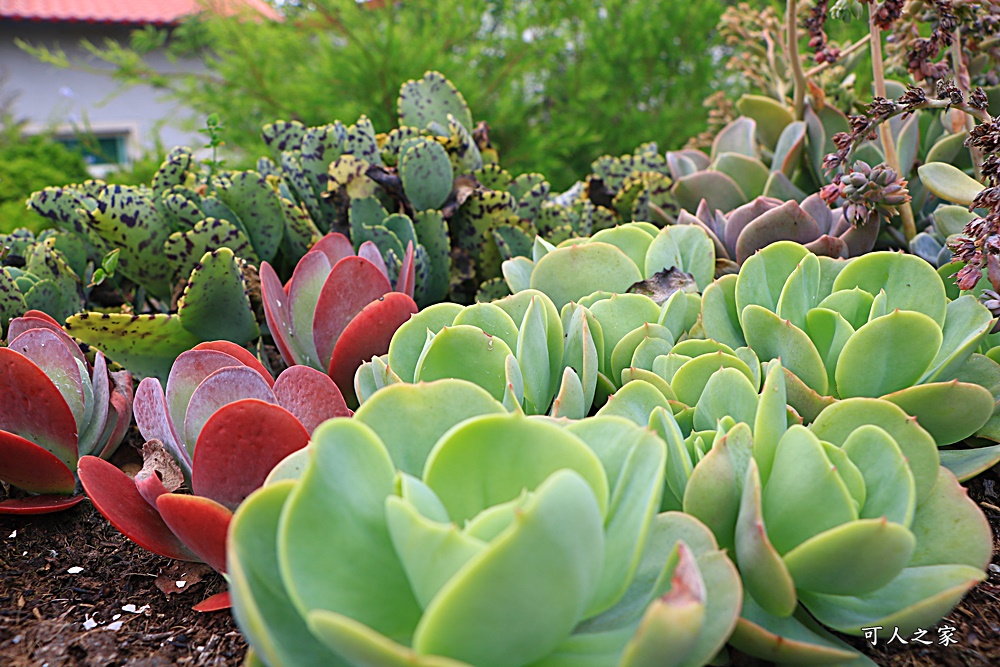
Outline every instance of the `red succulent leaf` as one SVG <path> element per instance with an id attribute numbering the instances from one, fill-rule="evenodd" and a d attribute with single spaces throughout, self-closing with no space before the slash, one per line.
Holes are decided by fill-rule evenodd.
<path id="1" fill-rule="evenodd" d="M 226 591 L 211 596 L 192 608 L 195 611 L 203 613 L 223 610 L 228 609 L 232 606 L 230 593 Z"/>
<path id="2" fill-rule="evenodd" d="M 390 292 L 369 304 L 351 320 L 338 341 L 332 356 L 328 373 L 348 400 L 356 404 L 356 399 L 353 384 L 355 373 L 360 365 L 374 356 L 380 356 L 388 351 L 390 341 L 394 332 L 414 314 L 418 311 L 416 304 L 408 295 L 398 292 Z"/>
<path id="3" fill-rule="evenodd" d="M 290 365 L 299 363 L 301 357 L 300 348 L 295 338 L 288 300 L 288 296 L 277 275 L 267 262 L 262 262 L 259 274 L 261 282 L 261 292 L 267 325 L 277 347 L 286 363 Z"/>
<path id="4" fill-rule="evenodd" d="M 184 440 L 192 456 L 202 428 L 212 415 L 225 405 L 247 398 L 251 398 L 270 403 L 277 403 L 272 390 L 256 371 L 244 366 L 221 368 L 208 377 L 200 384 L 191 397 L 184 421 Z"/>
<path id="5" fill-rule="evenodd" d="M 348 257 L 337 263 L 331 271 L 325 282 L 317 302 L 313 327 L 313 334 L 321 365 L 328 366 L 338 339 L 355 316 L 370 303 L 392 290 L 391 284 L 385 275 L 371 262 L 361 257 Z"/>
<path id="6" fill-rule="evenodd" d="M 197 389 L 208 377 L 220 369 L 234 367 L 245 367 L 238 359 L 228 354 L 212 350 L 189 350 L 180 354 L 172 365 L 166 385 L 166 401 L 168 413 L 175 428 L 182 437 L 186 414 L 190 400 Z"/>
<path id="7" fill-rule="evenodd" d="M 66 510 L 79 504 L 85 497 L 84 495 L 69 496 L 63 495 L 41 495 L 9 500 L 0 502 L 0 515 L 8 514 L 15 515 L 28 515 L 52 513 Z"/>
<path id="8" fill-rule="evenodd" d="M 208 420 L 202 430 L 195 449 L 192 483 L 193 492 L 233 509 L 250 493 L 261 486 L 272 468 L 287 456 L 308 444 L 311 435 L 292 413 L 277 405 L 253 399 L 245 399 L 222 407 Z"/>
<path id="9" fill-rule="evenodd" d="M 118 371 L 111 374 L 113 387 L 110 398 L 111 406 L 116 416 L 116 420 L 108 437 L 104 448 L 101 453 L 101 457 L 107 459 L 114 453 L 124 436 L 132 421 L 133 391 L 133 382 L 131 374 L 127 371 Z"/>
<path id="10" fill-rule="evenodd" d="M 57 327 L 61 327 L 61 324 L 51 316 L 43 311 L 31 309 L 33 310 L 27 310 L 23 317 L 37 318 L 45 320 L 50 323 L 56 325 Z"/>
<path id="11" fill-rule="evenodd" d="M 53 331 L 37 328 L 26 331 L 8 343 L 9 348 L 29 359 L 45 373 L 60 392 L 73 413 L 77 429 L 81 428 L 85 409 L 83 387 L 80 368 L 74 357 Z"/>
<path id="12" fill-rule="evenodd" d="M 190 470 L 190 458 L 168 415 L 165 397 L 160 382 L 154 378 L 145 378 L 140 383 L 135 395 L 133 406 L 137 425 L 141 433 L 146 440 L 151 440 L 155 439 L 161 441 L 177 460 Z"/>
<path id="13" fill-rule="evenodd" d="M 359 248 L 358 255 L 372 262 L 388 280 L 388 270 L 378 247 L 372 241 L 365 241 Z"/>
<path id="14" fill-rule="evenodd" d="M 76 482 L 72 470 L 59 458 L 42 447 L 15 434 L 5 431 L 0 431 L 0 479 L 14 486 L 32 493 L 69 495 L 74 492 Z"/>
<path id="15" fill-rule="evenodd" d="M 204 562 L 219 572 L 225 572 L 226 564 L 226 539 L 228 528 L 233 516 L 230 510 L 211 499 L 195 495 L 184 495 L 171 493 L 160 496 L 157 500 L 157 508 L 163 520 L 181 542 Z"/>
<path id="16" fill-rule="evenodd" d="M 338 233 L 329 233 L 316 242 L 310 250 L 310 252 L 321 252 L 327 256 L 330 266 L 334 266 L 343 258 L 355 255 L 354 248 L 350 241 L 345 235 Z"/>
<path id="17" fill-rule="evenodd" d="M 57 335 L 70 352 L 87 367 L 89 365 L 79 346 L 54 319 L 38 311 L 29 311 L 25 316 L 11 320 L 8 331 L 7 339 L 12 340 L 26 331 L 39 328 L 51 331 Z M 32 312 L 45 317 L 32 316 Z"/>
<path id="18" fill-rule="evenodd" d="M 243 364 L 258 371 L 269 385 L 273 387 L 274 379 L 256 356 L 243 347 L 229 341 L 221 340 L 213 341 L 204 342 L 194 346 L 193 350 L 211 350 L 224 353 L 234 357 Z"/>
<path id="19" fill-rule="evenodd" d="M 131 540 L 148 551 L 170 558 L 192 561 L 200 560 L 170 529 L 157 510 L 148 504 L 136 487 L 134 481 L 113 465 L 97 457 L 87 456 L 81 458 L 78 471 L 84 489 L 99 512 L 106 518 L 122 533 Z"/>
<path id="20" fill-rule="evenodd" d="M 414 297 L 415 285 L 415 273 L 414 250 L 413 242 L 409 240 L 397 281 L 396 291 L 407 294 L 411 299 Z"/>
<path id="21" fill-rule="evenodd" d="M 273 388 L 277 403 L 294 415 L 305 428 L 308 433 L 312 433 L 319 424 L 329 419 L 337 417 L 349 417 L 351 413 L 339 388 L 327 374 L 306 366 L 292 366 L 281 373 Z"/>
<path id="22" fill-rule="evenodd" d="M 8 348 L 0 348 L 0 406 L 0 430 L 16 433 L 51 452 L 71 469 L 75 467 L 78 456 L 77 428 L 74 416 L 62 395 L 53 383 L 38 366 L 25 357 Z"/>

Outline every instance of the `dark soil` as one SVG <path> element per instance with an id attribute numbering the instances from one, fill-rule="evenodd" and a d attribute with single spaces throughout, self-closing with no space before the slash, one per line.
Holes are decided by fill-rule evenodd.
<path id="1" fill-rule="evenodd" d="M 228 611 L 199 614 L 190 608 L 208 596 L 226 589 L 224 579 L 206 566 L 174 561 L 151 554 L 130 542 L 101 517 L 87 500 L 71 510 L 58 514 L 23 517 L 0 517 L 0 665 L 11 667 L 165 667 L 176 665 L 195 667 L 236 667 L 242 662 L 247 646 Z M 975 588 L 951 614 L 923 637 L 929 647 L 912 641 L 905 646 L 880 633 L 877 647 L 862 638 L 845 638 L 883 667 L 1000 667 L 1000 541 L 996 541 L 989 579 Z M 985 510 L 996 536 L 1000 534 L 1000 480 L 995 469 L 968 483 L 970 494 Z M 954 644 L 941 646 L 939 628 L 954 626 Z M 737 656 L 738 665 L 761 665 Z"/>

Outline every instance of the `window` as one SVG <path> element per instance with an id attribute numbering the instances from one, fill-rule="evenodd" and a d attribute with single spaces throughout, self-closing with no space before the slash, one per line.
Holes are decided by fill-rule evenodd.
<path id="1" fill-rule="evenodd" d="M 95 166 L 124 164 L 128 162 L 127 142 L 129 137 L 125 134 L 115 134 L 113 135 L 93 135 L 81 138 L 77 137 L 60 137 L 56 139 L 72 150 L 80 151 L 88 165 Z"/>

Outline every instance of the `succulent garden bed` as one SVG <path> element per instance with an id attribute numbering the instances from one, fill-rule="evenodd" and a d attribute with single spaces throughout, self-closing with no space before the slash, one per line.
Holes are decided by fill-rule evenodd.
<path id="1" fill-rule="evenodd" d="M 378 134 L 368 119 L 311 127 L 281 120 L 262 128 L 270 152 L 249 171 L 196 162 L 190 149 L 171 150 L 148 186 L 86 182 L 36 191 L 27 204 L 54 224 L 37 236 L 23 229 L 5 237 L 0 302 L 6 345 L 0 348 L 0 513 L 4 538 L 0 657 L 14 664 L 491 667 L 699 667 L 707 664 L 988 665 L 1000 660 L 999 478 L 1000 450 L 1000 125 L 990 114 L 990 95 L 969 78 L 890 90 L 882 76 L 881 33 L 899 19 L 897 2 L 869 8 L 876 98 L 856 115 L 837 110 L 802 69 L 793 29 L 784 52 L 792 95 L 744 95 L 708 147 L 662 152 L 654 143 L 594 161 L 591 174 L 560 194 L 539 173 L 509 174 L 459 92 L 438 72 L 402 85 L 397 128 Z M 936 55 L 958 22 L 1000 31 L 1000 14 L 937 2 L 933 36 L 921 48 Z M 807 25 L 823 62 L 837 58 L 825 40 L 826 3 L 817 3 Z M 862 6 L 839 1 L 831 13 L 853 16 Z"/>

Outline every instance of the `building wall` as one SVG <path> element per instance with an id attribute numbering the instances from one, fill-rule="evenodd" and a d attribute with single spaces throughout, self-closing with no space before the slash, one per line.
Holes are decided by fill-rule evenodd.
<path id="1" fill-rule="evenodd" d="M 63 49 L 71 61 L 105 69 L 110 68 L 88 53 L 79 43 L 83 38 L 99 45 L 108 37 L 126 44 L 132 27 L 101 24 L 68 23 L 52 24 L 39 22 L 0 20 L 0 99 L 11 100 L 15 119 L 29 121 L 28 132 L 55 131 L 61 137 L 73 136 L 74 128 L 89 129 L 95 136 L 124 135 L 128 159 L 135 159 L 156 148 L 158 136 L 166 150 L 178 144 L 198 148 L 205 140 L 193 129 L 202 124 L 191 112 L 164 98 L 162 93 L 145 86 L 124 89 L 109 76 L 57 68 L 41 62 L 18 48 L 14 41 L 17 37 L 31 44 Z M 198 61 L 169 62 L 162 53 L 152 53 L 146 60 L 160 71 L 201 70 L 204 66 Z"/>

